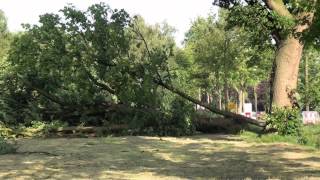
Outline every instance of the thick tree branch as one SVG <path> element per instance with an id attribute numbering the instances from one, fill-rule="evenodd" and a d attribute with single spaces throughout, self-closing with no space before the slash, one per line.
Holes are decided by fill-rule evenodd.
<path id="1" fill-rule="evenodd" d="M 279 15 L 285 17 L 286 17 L 293 20 L 294 18 L 294 17 L 289 11 L 283 2 L 283 0 L 264 0 L 264 1 L 269 9 L 275 12 Z"/>

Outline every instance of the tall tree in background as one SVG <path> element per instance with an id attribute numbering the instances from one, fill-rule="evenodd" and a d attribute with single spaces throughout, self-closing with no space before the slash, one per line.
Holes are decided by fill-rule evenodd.
<path id="1" fill-rule="evenodd" d="M 196 78 L 200 88 L 204 89 L 209 93 L 213 92 L 214 100 L 218 100 L 219 108 L 221 108 L 221 98 L 224 102 L 224 109 L 227 109 L 228 103 L 231 101 L 238 102 L 238 112 L 242 112 L 246 91 L 250 87 L 254 87 L 262 81 L 267 79 L 267 72 L 270 71 L 270 62 L 272 55 L 272 49 L 269 47 L 262 50 L 254 47 L 250 46 L 250 33 L 249 33 L 238 27 L 232 28 L 226 28 L 227 24 L 226 20 L 229 12 L 221 9 L 217 20 L 216 21 L 213 15 L 206 18 L 199 18 L 194 21 L 186 37 L 186 49 L 190 49 L 194 58 L 194 65 L 198 69 L 193 72 L 194 76 L 193 78 Z"/>
<path id="2" fill-rule="evenodd" d="M 276 44 L 277 48 L 275 62 L 276 63 L 275 76 L 273 87 L 273 104 L 279 107 L 292 107 L 294 103 L 294 93 L 297 86 L 298 75 L 299 69 L 299 65 L 304 46 L 304 37 L 310 36 L 311 30 L 316 29 L 314 26 L 318 26 L 318 14 L 319 2 L 315 0 L 235 0 L 216 0 L 212 3 L 221 7 L 230 9 L 231 13 L 229 20 L 233 25 L 240 25 L 254 34 L 258 43 L 264 43 L 269 40 L 271 35 Z M 310 41 L 313 39 L 307 39 Z"/>

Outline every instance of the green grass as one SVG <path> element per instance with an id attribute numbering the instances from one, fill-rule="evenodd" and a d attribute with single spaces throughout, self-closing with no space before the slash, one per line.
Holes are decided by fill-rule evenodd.
<path id="1" fill-rule="evenodd" d="M 307 146 L 312 147 L 318 149 L 320 149 L 320 125 L 317 125 L 313 126 L 304 126 L 301 131 L 301 135 L 299 136 L 282 136 L 275 133 L 259 135 L 253 132 L 245 131 L 241 131 L 240 136 L 244 139 L 248 141 L 254 142 L 265 143 L 272 143 L 283 142 L 293 144 L 298 144 Z"/>

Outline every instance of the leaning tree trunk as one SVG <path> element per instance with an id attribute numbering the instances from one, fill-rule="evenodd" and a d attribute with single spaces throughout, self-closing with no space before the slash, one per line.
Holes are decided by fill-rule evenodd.
<path id="1" fill-rule="evenodd" d="M 302 54 L 303 48 L 303 44 L 297 39 L 293 37 L 288 37 L 285 41 L 281 42 L 277 53 L 276 60 L 276 67 L 274 83 L 273 90 L 273 104 L 278 107 L 293 107 L 292 94 L 297 87 L 298 74 L 300 61 Z"/>

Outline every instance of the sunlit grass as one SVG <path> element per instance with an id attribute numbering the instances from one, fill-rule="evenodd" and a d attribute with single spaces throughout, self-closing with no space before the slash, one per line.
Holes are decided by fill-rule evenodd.
<path id="1" fill-rule="evenodd" d="M 251 142 L 268 143 L 272 143 L 281 142 L 294 144 L 299 145 L 303 145 L 318 149 L 320 149 L 320 125 L 316 125 L 314 126 L 304 126 L 301 131 L 301 134 L 298 136 L 282 136 L 276 133 L 266 134 L 259 135 L 259 134 L 247 131 L 242 131 L 240 134 L 241 137 L 246 140 Z"/>

